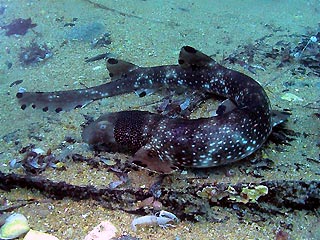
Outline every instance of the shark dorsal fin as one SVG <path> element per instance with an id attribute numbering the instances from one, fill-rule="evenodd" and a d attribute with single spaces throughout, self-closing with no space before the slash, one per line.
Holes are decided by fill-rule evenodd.
<path id="1" fill-rule="evenodd" d="M 132 63 L 121 60 L 120 60 L 113 58 L 109 58 L 107 61 L 107 70 L 109 71 L 109 75 L 113 81 L 114 80 L 123 77 L 124 77 L 130 72 L 140 67 Z"/>
<path id="2" fill-rule="evenodd" d="M 203 67 L 214 64 L 215 62 L 212 58 L 205 54 L 197 50 L 192 47 L 188 46 L 185 46 L 181 48 L 179 56 L 179 61 L 178 59 L 179 64 L 182 68 L 197 67 Z"/>

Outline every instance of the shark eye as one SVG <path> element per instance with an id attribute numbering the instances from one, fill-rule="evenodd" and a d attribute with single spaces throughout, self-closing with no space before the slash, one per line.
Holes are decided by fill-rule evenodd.
<path id="1" fill-rule="evenodd" d="M 107 121 L 102 121 L 98 123 L 98 128 L 101 130 L 106 130 L 108 126 L 109 122 Z"/>
<path id="2" fill-rule="evenodd" d="M 102 130 L 105 130 L 106 129 L 106 125 L 104 124 L 102 124 L 98 127 Z"/>

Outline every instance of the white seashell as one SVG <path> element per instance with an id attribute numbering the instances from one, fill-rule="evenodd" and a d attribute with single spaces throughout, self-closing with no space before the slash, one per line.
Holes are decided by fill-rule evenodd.
<path id="1" fill-rule="evenodd" d="M 285 93 L 282 97 L 281 95 L 281 99 L 286 100 L 290 102 L 299 101 L 303 101 L 303 99 L 294 94 L 290 93 Z"/>
<path id="2" fill-rule="evenodd" d="M 16 238 L 25 233 L 29 231 L 30 227 L 29 228 L 28 222 L 25 216 L 21 214 L 17 213 L 15 213 L 11 215 L 5 220 L 5 224 L 0 228 L 0 239 L 12 239 Z"/>
<path id="3" fill-rule="evenodd" d="M 34 230 L 31 229 L 26 235 L 23 239 L 24 240 L 59 240 L 58 238 L 52 235 L 45 233 Z"/>
<path id="4" fill-rule="evenodd" d="M 32 151 L 40 155 L 44 154 L 45 152 L 43 149 L 39 148 L 33 148 Z"/>

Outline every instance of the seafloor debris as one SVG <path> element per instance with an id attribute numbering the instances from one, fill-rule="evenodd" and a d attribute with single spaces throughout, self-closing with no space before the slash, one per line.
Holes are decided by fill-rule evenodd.
<path id="1" fill-rule="evenodd" d="M 21 214 L 17 213 L 13 213 L 15 214 L 10 215 L 5 221 L 4 225 L 0 228 L 0 239 L 12 239 L 16 238 L 25 233 L 29 231 L 30 228 L 27 220 L 25 216 Z"/>
<path id="2" fill-rule="evenodd" d="M 33 28 L 37 26 L 37 24 L 33 23 L 32 22 L 31 18 L 26 19 L 18 18 L 19 19 L 14 19 L 10 24 L 3 26 L 1 26 L 1 28 L 6 30 L 6 36 L 17 35 L 25 35 L 29 29 Z"/>
<path id="3" fill-rule="evenodd" d="M 17 80 L 11 83 L 9 86 L 10 87 L 16 86 L 22 83 L 23 81 L 24 80 L 20 79 L 18 80 Z"/>
<path id="4" fill-rule="evenodd" d="M 111 239 L 114 240 L 142 240 L 139 238 L 133 237 L 129 235 L 122 235 L 122 236 L 115 238 Z"/>
<path id="5" fill-rule="evenodd" d="M 275 214 L 297 209 L 313 210 L 320 208 L 320 181 L 277 180 L 271 181 L 264 181 L 256 183 L 239 183 L 235 184 L 223 183 L 200 183 L 191 179 L 185 179 L 186 184 L 177 189 L 162 188 L 161 202 L 165 203 L 167 211 L 174 211 L 179 219 L 199 220 L 212 219 L 212 206 L 218 206 L 234 209 L 236 203 L 238 211 L 247 211 L 266 212 Z M 7 191 L 14 188 L 19 187 L 31 188 L 36 189 L 56 199 L 61 199 L 65 197 L 69 197 L 76 200 L 87 199 L 93 199 L 98 201 L 105 207 L 112 209 L 118 209 L 132 213 L 148 214 L 149 210 L 144 208 L 136 209 L 132 202 L 151 197 L 150 193 L 144 189 L 134 188 L 130 186 L 113 189 L 108 188 L 98 188 L 91 185 L 85 186 L 80 186 L 74 185 L 61 181 L 62 182 L 53 181 L 37 176 L 8 173 L 8 174 L 0 172 L 0 188 Z M 250 196 L 256 200 L 245 203 L 242 201 L 237 202 L 231 198 L 245 196 L 246 189 L 258 189 L 258 193 Z M 198 194 L 205 190 L 207 194 Z M 208 188 L 214 190 L 213 192 L 208 192 Z"/>
<path id="6" fill-rule="evenodd" d="M 143 208 L 145 209 L 149 208 L 154 210 L 157 211 L 161 210 L 163 207 L 162 203 L 159 201 L 154 199 L 156 198 L 152 196 L 153 197 L 149 197 L 145 199 L 140 202 L 138 202 L 136 210 L 137 209 Z M 150 193 L 150 190 L 149 191 Z"/>
<path id="7" fill-rule="evenodd" d="M 315 34 L 308 33 L 301 36 L 301 35 L 292 34 L 287 37 L 294 39 L 301 38 L 300 42 L 296 45 L 289 41 L 281 40 L 271 46 L 266 40 L 274 36 L 273 34 L 269 34 L 246 45 L 224 58 L 224 60 L 232 64 L 238 64 L 254 74 L 256 68 L 263 70 L 263 66 L 267 66 L 270 64 L 265 60 L 272 59 L 276 63 L 279 68 L 294 62 L 300 63 L 300 66 L 291 70 L 293 75 L 299 74 L 312 74 L 320 77 L 320 33 L 318 29 Z"/>
<path id="8" fill-rule="evenodd" d="M 19 55 L 19 59 L 22 65 L 26 65 L 24 66 L 35 64 L 44 61 L 53 56 L 53 53 L 51 49 L 45 44 L 39 44 L 33 41 L 29 46 L 23 47 L 22 46 L 21 51 Z"/>
<path id="9" fill-rule="evenodd" d="M 35 199 L 31 198 L 26 200 L 18 199 L 14 201 L 17 203 L 13 203 L 10 200 L 11 204 L 8 204 L 7 200 L 3 198 L 0 206 L 0 214 L 3 214 L 5 212 L 11 212 L 19 208 L 27 205 L 30 204 L 32 204 L 38 203 L 42 202 L 37 199 Z M 1 225 L 1 220 L 0 222 L 0 227 Z"/>
<path id="10" fill-rule="evenodd" d="M 108 221 L 102 221 L 100 224 L 95 227 L 94 228 L 84 239 L 85 240 L 97 240 L 102 239 L 107 240 L 112 239 L 115 237 L 117 230 L 115 226 L 111 223 Z"/>
<path id="11" fill-rule="evenodd" d="M 304 100 L 300 97 L 292 93 L 286 92 L 288 93 L 286 93 L 280 97 L 282 98 L 280 99 L 285 100 L 291 102 L 303 101 Z"/>
<path id="12" fill-rule="evenodd" d="M 105 53 L 96 55 L 96 56 L 90 58 L 86 58 L 85 62 L 87 63 L 96 61 L 101 60 L 106 60 L 107 58 L 114 57 L 114 54 L 107 52 Z"/>
<path id="13" fill-rule="evenodd" d="M 104 25 L 100 23 L 96 22 L 91 22 L 91 23 L 80 25 L 76 25 L 67 31 L 66 35 L 66 39 L 72 41 L 77 41 L 90 42 L 102 35 L 105 31 L 104 29 Z"/>
<path id="14" fill-rule="evenodd" d="M 155 110 L 159 113 L 163 115 L 173 117 L 173 118 L 178 117 L 186 118 L 189 117 L 193 110 L 195 109 L 202 103 L 207 99 L 209 98 L 208 94 L 203 93 L 196 91 L 186 91 L 182 94 L 180 94 L 176 92 L 172 92 L 161 100 L 159 105 L 157 106 Z"/>
<path id="15" fill-rule="evenodd" d="M 179 26 L 180 26 L 180 24 L 175 22 L 166 20 L 164 21 L 158 20 L 160 19 L 145 18 L 141 16 L 133 14 L 134 13 L 129 13 L 121 11 L 103 4 L 101 4 L 91 0 L 83 0 L 93 6 L 95 8 L 97 8 L 105 10 L 118 15 L 125 17 L 138 19 L 150 22 L 154 22 L 160 24 L 164 24 L 172 27 Z"/>
<path id="16" fill-rule="evenodd" d="M 277 230 L 276 234 L 276 238 L 274 239 L 279 240 L 288 240 L 292 238 L 289 238 L 289 234 L 283 230 L 282 229 L 278 229 L 280 230 Z"/>
<path id="17" fill-rule="evenodd" d="M 173 222 L 177 222 L 179 221 L 177 217 L 172 213 L 162 210 L 161 211 L 154 215 L 148 215 L 136 218 L 133 220 L 131 225 L 133 230 L 136 231 L 137 231 L 137 225 L 157 225 L 162 228 L 173 227 L 175 226 L 170 223 Z"/>
<path id="18" fill-rule="evenodd" d="M 50 148 L 46 153 L 42 150 L 37 148 L 34 148 L 34 145 L 30 145 L 20 150 L 20 153 L 24 153 L 25 154 L 23 159 L 21 160 L 14 159 L 10 161 L 10 164 L 11 168 L 16 168 L 22 166 L 25 172 L 30 174 L 38 174 L 45 170 L 48 167 L 50 167 L 62 170 L 65 169 L 64 165 L 56 158 L 54 154 L 52 154 Z"/>
<path id="19" fill-rule="evenodd" d="M 320 42 L 319 44 L 320 38 L 320 32 L 316 32 L 318 33 L 310 37 L 310 35 L 304 36 L 303 36 L 301 41 L 299 43 L 292 51 L 292 56 L 297 60 L 305 67 L 309 68 L 315 75 L 320 76 Z"/>
<path id="20" fill-rule="evenodd" d="M 91 47 L 94 48 L 106 47 L 106 46 L 111 44 L 111 40 L 110 33 L 106 32 L 108 33 L 105 33 L 98 37 L 93 39 L 91 42 Z"/>
<path id="21" fill-rule="evenodd" d="M 59 240 L 58 238 L 50 234 L 34 230 L 30 229 L 28 233 L 26 235 L 23 240 Z"/>
<path id="22" fill-rule="evenodd" d="M 266 186 L 262 185 L 257 185 L 259 186 L 254 186 L 253 188 L 249 187 L 244 187 L 241 192 L 240 195 L 238 195 L 234 197 L 230 197 L 230 200 L 235 200 L 233 201 L 245 203 L 252 202 L 256 203 L 261 196 L 264 196 L 268 194 L 268 189 Z"/>
<path id="23" fill-rule="evenodd" d="M 317 36 L 311 36 L 309 40 L 307 42 L 302 49 L 302 50 L 296 52 L 292 55 L 296 58 L 301 58 L 304 54 L 305 56 L 305 52 L 308 48 L 309 50 L 309 51 L 313 48 L 310 48 L 311 45 L 315 45 L 312 43 L 317 43 L 318 39 L 318 38 L 320 35 L 320 33 L 318 33 Z"/>

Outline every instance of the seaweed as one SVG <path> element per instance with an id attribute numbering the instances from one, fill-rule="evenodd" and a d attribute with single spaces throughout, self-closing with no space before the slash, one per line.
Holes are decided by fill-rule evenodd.
<path id="1" fill-rule="evenodd" d="M 265 181 L 254 183 L 246 183 L 244 182 L 235 184 L 227 183 L 199 183 L 190 179 L 183 179 L 187 182 L 186 186 L 176 189 L 161 188 L 161 195 L 159 199 L 168 211 L 174 211 L 178 218 L 196 221 L 204 219 L 209 219 L 211 212 L 207 209 L 217 206 L 228 208 L 236 212 L 240 215 L 246 211 L 251 211 L 274 214 L 284 214 L 289 210 L 315 210 L 320 208 L 320 181 L 281 180 Z M 19 187 L 23 188 L 36 189 L 50 197 L 57 199 L 61 199 L 68 197 L 75 200 L 92 199 L 97 201 L 103 206 L 110 209 L 116 209 L 131 213 L 144 214 L 149 210 L 142 208 L 137 209 L 132 203 L 144 200 L 152 196 L 152 193 L 141 188 L 123 187 L 114 189 L 109 187 L 99 188 L 91 185 L 85 186 L 80 186 L 67 183 L 63 181 L 57 182 L 42 177 L 36 176 L 0 172 L 0 188 L 6 191 Z M 253 197 L 255 201 L 244 201 L 247 189 L 263 189 L 263 193 Z M 235 210 L 235 203 L 237 207 Z"/>
<path id="2" fill-rule="evenodd" d="M 31 18 L 26 19 L 18 18 L 19 19 L 15 19 L 9 24 L 1 27 L 2 29 L 6 29 L 6 36 L 17 35 L 25 35 L 29 29 L 33 28 L 37 26 L 37 24 L 33 23 L 32 22 Z"/>
<path id="3" fill-rule="evenodd" d="M 111 53 L 107 52 L 105 53 L 96 55 L 96 56 L 90 58 L 86 57 L 85 62 L 87 63 L 96 61 L 101 60 L 106 60 L 106 59 L 111 57 L 114 55 Z"/>
<path id="4" fill-rule="evenodd" d="M 91 42 L 91 47 L 94 48 L 106 47 L 106 46 L 111 44 L 111 42 L 112 42 L 110 33 L 107 32 L 98 37 L 93 39 Z"/>
<path id="5" fill-rule="evenodd" d="M 313 36 L 307 35 L 308 36 L 303 36 L 303 37 L 299 44 L 292 50 L 292 54 L 296 60 L 300 62 L 303 66 L 309 68 L 314 75 L 319 76 L 320 76 L 320 46 L 318 42 L 319 42 L 320 36 L 320 32 L 316 32 L 318 33 Z M 301 68 L 300 67 L 300 71 L 302 70 L 303 72 L 303 68 Z M 298 71 L 295 72 L 299 72 L 299 69 L 294 69 Z M 304 72 L 305 74 L 305 69 Z"/>
<path id="6" fill-rule="evenodd" d="M 264 70 L 264 66 L 268 66 L 268 59 L 270 59 L 277 64 L 277 69 L 295 63 L 299 63 L 299 66 L 291 69 L 290 70 L 293 76 L 298 74 L 303 75 L 308 75 L 312 74 L 320 77 L 320 43 L 319 45 L 320 33 L 318 29 L 315 34 L 305 33 L 307 34 L 299 34 L 284 35 L 284 37 L 289 37 L 293 39 L 301 38 L 300 42 L 297 44 L 293 44 L 293 41 L 280 40 L 273 45 L 270 45 L 266 40 L 274 36 L 273 34 L 266 35 L 252 42 L 240 47 L 234 52 L 228 56 L 223 58 L 223 62 L 227 62 L 233 64 L 238 64 L 255 75 L 255 69 Z M 255 64 L 258 60 L 262 66 Z"/>
<path id="7" fill-rule="evenodd" d="M 20 63 L 24 66 L 32 65 L 46 60 L 47 59 L 53 56 L 53 53 L 51 49 L 45 44 L 39 44 L 33 41 L 29 46 L 23 47 L 21 48 L 21 52 L 19 53 L 19 57 Z"/>

